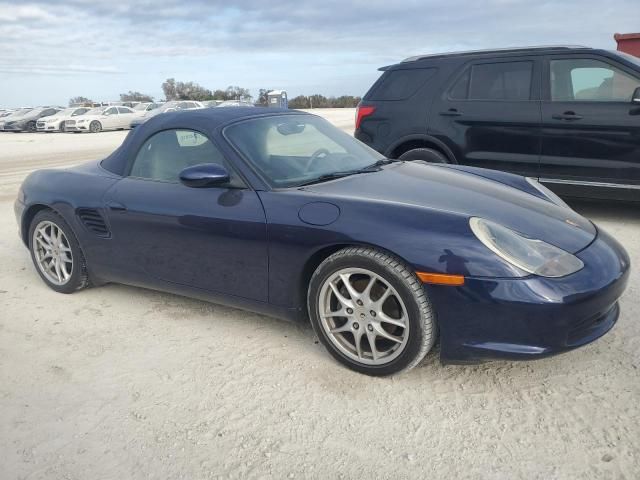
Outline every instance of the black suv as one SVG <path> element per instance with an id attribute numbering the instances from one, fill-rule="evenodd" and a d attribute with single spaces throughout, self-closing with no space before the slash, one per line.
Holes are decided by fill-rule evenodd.
<path id="1" fill-rule="evenodd" d="M 640 60 L 624 53 L 584 47 L 566 47 L 562 46 L 467 52 L 411 57 L 398 64 L 381 68 L 384 72 L 364 97 L 357 111 L 355 137 L 390 158 L 451 163 L 502 170 L 536 178 L 561 195 L 570 196 L 640 201 Z"/>

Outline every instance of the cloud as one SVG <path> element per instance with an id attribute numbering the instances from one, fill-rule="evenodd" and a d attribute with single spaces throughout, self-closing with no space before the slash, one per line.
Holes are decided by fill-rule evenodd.
<path id="1" fill-rule="evenodd" d="M 539 44 L 582 44 L 599 47 L 616 48 L 612 36 L 616 31 L 631 31 L 637 28 L 634 15 L 637 0 L 614 0 L 604 3 L 594 0 L 536 1 L 525 0 L 447 1 L 332 0 L 308 2 L 288 0 L 237 0 L 233 2 L 214 0 L 158 0 L 116 1 L 50 0 L 22 1 L 17 7 L 14 1 L 0 0 L 0 73 L 15 79 L 23 75 L 43 77 L 50 75 L 85 78 L 89 75 L 120 73 L 119 78 L 136 80 L 132 88 L 144 89 L 147 82 L 155 89 L 166 76 L 190 75 L 185 80 L 222 82 L 216 87 L 228 84 L 256 85 L 262 82 L 274 82 L 278 87 L 311 85 L 337 89 L 345 79 L 360 79 L 357 93 L 363 93 L 378 67 L 417 54 L 454 50 Z"/>

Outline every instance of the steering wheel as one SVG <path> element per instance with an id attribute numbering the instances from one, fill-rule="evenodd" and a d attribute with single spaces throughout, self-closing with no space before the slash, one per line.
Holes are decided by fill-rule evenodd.
<path id="1" fill-rule="evenodd" d="M 316 160 L 321 158 L 325 158 L 330 155 L 330 153 L 328 149 L 324 148 L 320 148 L 314 152 L 309 159 L 306 166 L 305 171 L 305 172 L 309 172 L 310 171 L 313 164 Z"/>

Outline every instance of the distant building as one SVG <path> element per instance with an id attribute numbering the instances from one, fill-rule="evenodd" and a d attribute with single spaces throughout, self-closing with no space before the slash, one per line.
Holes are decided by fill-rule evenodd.
<path id="1" fill-rule="evenodd" d="M 617 43 L 617 50 L 623 52 L 633 55 L 640 58 L 640 33 L 633 33 L 621 34 L 617 33 L 613 36 Z"/>

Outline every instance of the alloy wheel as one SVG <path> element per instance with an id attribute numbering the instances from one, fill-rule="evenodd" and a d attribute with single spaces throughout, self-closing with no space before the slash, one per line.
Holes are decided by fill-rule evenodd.
<path id="1" fill-rule="evenodd" d="M 71 248 L 68 240 L 62 229 L 57 225 L 50 221 L 42 221 L 36 227 L 33 234 L 33 248 L 37 266 L 45 277 L 52 283 L 59 286 L 64 285 L 68 282 L 71 277 L 73 269 L 73 257 Z"/>
<path id="2" fill-rule="evenodd" d="M 384 365 L 398 357 L 407 345 L 409 334 L 409 321 L 406 307 L 398 292 L 381 276 L 369 270 L 361 268 L 345 268 L 334 273 L 324 282 L 320 290 L 318 306 L 319 310 L 320 324 L 331 343 L 344 355 L 353 360 L 368 365 Z"/>

